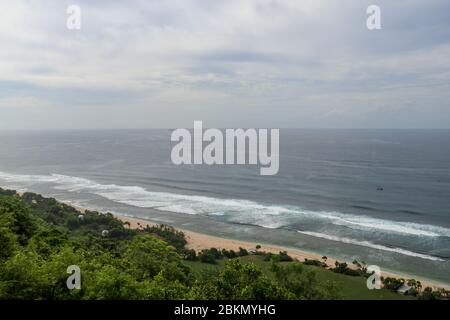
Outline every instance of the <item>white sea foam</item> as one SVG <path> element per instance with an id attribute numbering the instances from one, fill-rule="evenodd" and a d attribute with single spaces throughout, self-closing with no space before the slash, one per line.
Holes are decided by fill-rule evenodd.
<path id="1" fill-rule="evenodd" d="M 438 226 L 388 220 L 338 212 L 330 212 L 305 210 L 299 207 L 262 204 L 254 201 L 237 199 L 225 199 L 194 195 L 186 195 L 164 192 L 153 192 L 139 186 L 122 186 L 114 184 L 102 184 L 88 179 L 57 174 L 47 175 L 22 175 L 0 172 L 0 181 L 24 185 L 31 185 L 37 183 L 50 183 L 53 188 L 70 192 L 86 192 L 96 194 L 113 201 L 132 206 L 195 215 L 212 215 L 229 217 L 229 221 L 252 224 L 270 228 L 278 228 L 296 222 L 300 222 L 304 219 L 324 224 L 329 224 L 369 232 L 424 237 L 437 237 L 441 236 L 450 237 L 450 229 Z"/>
<path id="2" fill-rule="evenodd" d="M 313 214 L 324 218 L 330 220 L 333 224 L 346 226 L 355 229 L 370 231 L 376 230 L 379 231 L 383 231 L 420 236 L 436 237 L 441 236 L 450 236 L 450 229 L 442 228 L 437 226 L 413 223 L 397 221 L 386 220 L 368 217 L 366 216 L 360 216 L 344 214 L 337 212 L 319 212 Z"/>
<path id="3" fill-rule="evenodd" d="M 338 242 L 360 246 L 367 247 L 384 251 L 388 251 L 419 258 L 436 261 L 446 261 L 440 258 L 428 255 L 414 252 L 400 248 L 389 247 L 377 244 L 367 241 L 329 235 L 321 233 L 306 231 L 298 231 L 299 233 L 315 237 Z"/>

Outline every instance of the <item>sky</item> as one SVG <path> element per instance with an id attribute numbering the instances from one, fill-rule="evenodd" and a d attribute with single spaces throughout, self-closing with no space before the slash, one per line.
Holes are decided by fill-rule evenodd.
<path id="1" fill-rule="evenodd" d="M 202 120 L 205 127 L 236 128 L 240 127 L 271 128 L 450 128 L 450 1 L 446 0 L 252 0 L 127 0 L 71 0 L 0 0 L 0 129 L 84 129 L 193 127 L 193 120 Z M 370 30 L 366 27 L 367 7 L 374 4 L 381 8 L 381 30 Z M 71 30 L 66 27 L 68 5 L 78 5 L 81 10 L 81 30 Z"/>

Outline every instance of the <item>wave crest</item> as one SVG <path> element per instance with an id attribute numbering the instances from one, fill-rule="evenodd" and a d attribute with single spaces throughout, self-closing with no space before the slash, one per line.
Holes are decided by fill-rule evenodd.
<path id="1" fill-rule="evenodd" d="M 230 217 L 230 221 L 258 225 L 264 227 L 278 228 L 290 225 L 294 222 L 311 221 L 339 226 L 361 231 L 389 234 L 393 233 L 401 235 L 424 237 L 450 237 L 450 229 L 433 225 L 387 220 L 366 216 L 327 211 L 312 211 L 293 206 L 275 205 L 268 205 L 249 200 L 237 199 L 225 199 L 195 195 L 187 195 L 165 192 L 149 191 L 139 186 L 122 186 L 114 184 L 103 184 L 84 178 L 57 174 L 45 175 L 23 175 L 0 172 L 0 180 L 12 183 L 26 184 L 45 183 L 54 184 L 53 188 L 73 192 L 83 191 L 95 194 L 115 202 L 142 208 L 152 208 L 160 210 L 186 214 L 201 215 L 209 215 Z"/>

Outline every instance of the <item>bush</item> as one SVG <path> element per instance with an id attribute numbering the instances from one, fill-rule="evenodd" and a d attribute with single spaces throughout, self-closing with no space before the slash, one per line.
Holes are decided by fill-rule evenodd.
<path id="1" fill-rule="evenodd" d="M 288 291 L 297 299 L 310 299 L 314 300 L 323 299 L 335 299 L 339 298 L 339 287 L 329 282 L 322 282 L 318 280 L 316 272 L 309 268 L 305 268 L 302 264 L 297 263 L 293 264 L 281 264 L 272 262 L 270 270 L 274 273 L 278 283 L 284 287 Z"/>
<path id="2" fill-rule="evenodd" d="M 248 256 L 249 254 L 247 250 L 241 247 L 239 247 L 239 249 L 238 256 L 242 257 L 244 256 Z"/>
<path id="3" fill-rule="evenodd" d="M 5 227 L 1 226 L 3 227 L 0 227 L 0 264 L 5 260 L 6 260 L 11 257 L 18 247 L 17 242 L 17 235 L 14 234 L 9 228 Z"/>
<path id="4" fill-rule="evenodd" d="M 168 244 L 161 240 L 149 235 L 139 235 L 129 244 L 123 255 L 126 262 L 126 268 L 136 279 L 140 280 L 151 279 L 164 270 L 164 272 L 170 271 L 171 273 L 170 277 L 179 280 L 185 280 L 186 275 L 183 267 L 182 267 L 180 258 L 174 247 L 168 245 Z"/>
<path id="5" fill-rule="evenodd" d="M 344 274 L 346 275 L 353 276 L 360 276 L 362 275 L 360 270 L 356 270 L 348 268 L 349 269 L 345 270 Z"/>
<path id="6" fill-rule="evenodd" d="M 17 194 L 15 190 L 7 190 L 0 188 L 0 195 L 13 196 Z"/>
<path id="7" fill-rule="evenodd" d="M 276 256 L 276 260 L 279 262 L 289 262 L 293 261 L 293 258 L 288 255 L 287 252 L 288 251 L 280 251 L 278 256 Z"/>
<path id="8" fill-rule="evenodd" d="M 385 288 L 392 291 L 397 291 L 405 282 L 405 280 L 404 279 L 400 279 L 389 277 L 388 277 L 383 280 L 384 289 Z"/>
<path id="9" fill-rule="evenodd" d="M 190 299 L 237 300 L 248 299 L 255 300 L 280 299 L 286 299 L 293 296 L 288 291 L 280 286 L 275 282 L 264 275 L 260 268 L 251 263 L 243 264 L 237 259 L 227 261 L 225 268 L 216 276 L 213 276 L 206 281 L 198 282 L 194 285 L 191 291 Z"/>
<path id="10" fill-rule="evenodd" d="M 160 237 L 165 241 L 179 250 L 184 248 L 187 243 L 184 233 L 170 226 L 163 225 L 147 226 L 143 231 L 152 234 L 154 234 Z"/>
<path id="11" fill-rule="evenodd" d="M 238 254 L 233 250 L 229 250 L 223 249 L 222 251 L 222 255 L 227 258 L 230 259 L 232 259 L 238 257 Z"/>
<path id="12" fill-rule="evenodd" d="M 37 231 L 37 220 L 31 213 L 30 207 L 19 198 L 15 196 L 8 196 L 0 195 L 0 226 L 8 229 L 12 233 L 16 235 L 18 243 L 21 245 L 27 245 L 29 238 Z"/>
<path id="13" fill-rule="evenodd" d="M 335 264 L 335 268 L 330 269 L 335 273 L 339 273 L 351 276 L 360 276 L 363 274 L 361 270 L 355 270 L 348 267 L 347 263 L 343 262 L 343 263 L 336 261 Z"/>
<path id="14" fill-rule="evenodd" d="M 180 251 L 180 253 L 184 260 L 195 261 L 197 261 L 198 260 L 196 252 L 194 249 L 184 249 Z"/>
<path id="15" fill-rule="evenodd" d="M 214 253 L 207 249 L 203 249 L 198 255 L 199 260 L 204 263 L 216 264 L 216 257 L 214 254 Z"/>
<path id="16" fill-rule="evenodd" d="M 304 260 L 303 264 L 308 265 L 320 267 L 327 267 L 327 266 L 324 262 L 314 259 L 305 259 L 305 262 Z"/>

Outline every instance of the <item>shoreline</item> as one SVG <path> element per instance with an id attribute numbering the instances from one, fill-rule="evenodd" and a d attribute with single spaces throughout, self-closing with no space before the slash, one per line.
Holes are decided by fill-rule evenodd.
<path id="1" fill-rule="evenodd" d="M 255 250 L 256 245 L 261 245 L 261 251 L 277 254 L 281 251 L 286 251 L 288 255 L 302 262 L 306 259 L 323 261 L 321 254 L 307 252 L 300 249 L 289 248 L 275 245 L 220 237 L 192 231 L 176 227 L 175 229 L 184 232 L 187 242 L 186 248 L 193 249 L 197 252 L 206 249 L 214 248 L 239 251 L 239 247 L 249 250 Z M 419 280 L 422 284 L 423 288 L 430 287 L 434 290 L 439 289 L 450 289 L 450 285 L 429 279 L 390 271 L 382 271 L 381 274 L 384 277 L 402 278 L 406 280 L 411 279 Z M 114 213 L 115 217 L 123 222 L 129 222 L 130 228 L 137 229 L 160 224 L 149 219 L 139 218 L 122 215 Z M 336 261 L 347 263 L 349 268 L 356 268 L 351 262 L 340 260 L 327 256 L 326 265 L 333 266 Z M 84 208 L 76 208 L 84 211 Z"/>
<path id="2" fill-rule="evenodd" d="M 240 246 L 247 250 L 256 249 L 256 245 L 261 245 L 261 251 L 277 254 L 281 251 L 286 251 L 289 256 L 302 262 L 306 259 L 323 261 L 321 254 L 309 252 L 299 249 L 280 246 L 259 242 L 255 242 L 244 240 L 240 240 L 206 234 L 177 227 L 173 227 L 185 234 L 187 243 L 186 248 L 193 249 L 198 252 L 204 249 L 214 248 L 238 251 Z M 422 283 L 423 288 L 430 287 L 434 290 L 439 289 L 443 289 L 450 290 L 450 284 L 444 283 L 437 280 L 429 279 L 419 276 L 410 275 L 396 271 L 388 271 L 381 271 L 381 276 L 408 280 L 409 279 L 416 279 Z M 143 228 L 148 225 L 150 226 L 164 224 L 160 222 L 156 222 L 149 219 L 139 217 L 135 217 L 117 213 L 112 213 L 114 217 L 123 222 L 129 222 L 130 228 L 137 229 Z M 327 256 L 326 264 L 333 267 L 336 261 L 347 263 L 349 268 L 356 269 L 356 266 L 351 262 Z M 73 207 L 81 213 L 93 210 L 87 208 L 81 207 L 68 202 L 57 200 L 57 201 Z M 24 192 L 15 191 L 20 197 Z"/>

